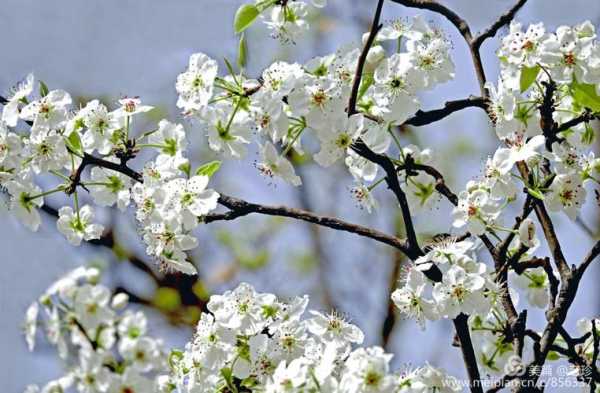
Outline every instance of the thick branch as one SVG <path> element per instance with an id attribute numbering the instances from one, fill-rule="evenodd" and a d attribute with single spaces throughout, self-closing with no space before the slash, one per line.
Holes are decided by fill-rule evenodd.
<path id="1" fill-rule="evenodd" d="M 357 153 L 368 160 L 380 166 L 386 174 L 386 183 L 388 187 L 395 195 L 399 203 L 402 214 L 408 241 L 411 253 L 408 257 L 414 260 L 416 256 L 423 255 L 419 246 L 410 211 L 406 196 L 400 185 L 397 174 L 396 168 L 394 164 L 388 157 L 374 152 L 363 142 L 360 140 L 353 144 L 352 149 Z"/>
<path id="2" fill-rule="evenodd" d="M 471 384 L 470 388 L 472 392 L 477 392 L 482 393 L 481 379 L 478 367 L 477 357 L 476 357 L 470 335 L 467 315 L 460 313 L 453 321 L 456 330 L 456 334 L 460 344 L 464 362 Z"/>

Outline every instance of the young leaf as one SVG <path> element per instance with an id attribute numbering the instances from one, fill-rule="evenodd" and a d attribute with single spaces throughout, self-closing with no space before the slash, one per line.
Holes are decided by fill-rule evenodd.
<path id="1" fill-rule="evenodd" d="M 527 90 L 535 81 L 541 69 L 540 66 L 537 65 L 533 67 L 525 67 L 521 70 L 520 81 L 520 91 L 523 92 Z"/>
<path id="2" fill-rule="evenodd" d="M 527 188 L 527 192 L 532 196 L 535 198 L 543 201 L 545 199 L 543 193 L 539 190 L 531 188 Z"/>
<path id="3" fill-rule="evenodd" d="M 186 162 L 182 164 L 177 168 L 184 172 L 188 178 L 190 177 L 191 167 L 189 163 L 190 162 Z"/>
<path id="4" fill-rule="evenodd" d="M 196 175 L 202 175 L 210 177 L 220 169 L 221 163 L 220 161 L 214 161 L 207 163 L 198 168 L 196 172 Z"/>
<path id="5" fill-rule="evenodd" d="M 234 30 L 236 34 L 240 33 L 250 26 L 254 21 L 260 13 L 258 9 L 255 5 L 249 4 L 245 4 L 239 7 L 235 15 L 234 22 Z"/>
<path id="6" fill-rule="evenodd" d="M 589 84 L 585 84 L 574 81 L 571 86 L 572 95 L 576 102 L 577 103 L 586 108 L 588 108 L 595 112 L 600 112 L 600 97 L 596 92 L 595 85 Z"/>
<path id="7" fill-rule="evenodd" d="M 238 55 L 237 62 L 239 69 L 241 69 L 245 67 L 247 63 L 247 45 L 244 32 L 242 33 L 240 37 L 238 48 Z"/>
<path id="8" fill-rule="evenodd" d="M 547 356 L 546 359 L 549 361 L 555 361 L 560 359 L 560 355 L 556 352 L 552 351 L 550 351 Z"/>
<path id="9" fill-rule="evenodd" d="M 41 97 L 46 97 L 49 92 L 48 86 L 41 80 L 39 80 L 39 93 Z"/>
<path id="10" fill-rule="evenodd" d="M 81 140 L 78 131 L 74 131 L 68 136 L 67 140 L 67 144 L 70 149 L 75 153 L 77 153 L 82 154 L 83 152 Z"/>
<path id="11" fill-rule="evenodd" d="M 181 305 L 181 298 L 179 292 L 173 288 L 165 287 L 159 287 L 156 291 L 152 302 L 154 306 L 161 310 L 168 311 L 174 311 L 178 309 Z"/>

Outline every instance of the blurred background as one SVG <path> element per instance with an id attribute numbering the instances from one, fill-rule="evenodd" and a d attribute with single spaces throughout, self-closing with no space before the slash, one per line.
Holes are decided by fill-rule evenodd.
<path id="1" fill-rule="evenodd" d="M 53 217 L 45 217 L 40 232 L 32 233 L 11 218 L 3 203 L 0 230 L 0 376 L 5 392 L 20 392 L 27 383 L 42 383 L 59 375 L 62 370 L 53 349 L 42 345 L 32 354 L 27 352 L 21 332 L 24 310 L 51 282 L 75 266 L 92 263 L 105 267 L 107 285 L 129 293 L 134 301 L 152 317 L 151 332 L 165 337 L 168 346 L 184 346 L 209 296 L 247 280 L 259 290 L 273 292 L 283 297 L 309 293 L 312 308 L 322 310 L 338 309 L 366 332 L 366 344 L 382 345 L 395 354 L 394 365 L 433 363 L 462 378 L 464 374 L 460 350 L 451 346 L 453 334 L 449 321 L 431 324 L 421 332 L 413 321 L 404 320 L 390 311 L 388 298 L 402 272 L 403 257 L 390 248 L 358 237 L 288 220 L 249 216 L 233 222 L 205 225 L 196 230 L 201 245 L 191 253 L 200 273 L 198 277 L 160 275 L 137 236 L 133 215 L 106 210 L 100 215 L 109 231 L 103 241 L 74 248 L 56 231 Z M 186 68 L 189 55 L 200 50 L 217 59 L 236 59 L 237 40 L 232 31 L 233 16 L 241 0 L 127 0 L 79 1 L 1 0 L 2 52 L 0 63 L 0 91 L 5 91 L 31 71 L 51 88 L 64 88 L 80 103 L 96 97 L 113 106 L 121 96 L 140 96 L 144 102 L 158 108 L 142 120 L 149 126 L 164 117 L 184 123 L 194 147 L 188 152 L 192 161 L 205 162 L 215 158 L 207 148 L 202 129 L 180 117 L 175 106 L 174 78 Z M 281 183 L 273 185 L 259 175 L 252 165 L 258 154 L 252 150 L 245 161 L 227 161 L 211 183 L 219 191 L 254 202 L 286 205 L 312 210 L 402 235 L 403 230 L 397 206 L 382 186 L 375 192 L 381 207 L 374 215 L 357 208 L 349 192 L 353 180 L 341 165 L 325 171 L 310 161 L 298 160 L 298 169 L 305 186 L 296 189 Z M 248 30 L 249 54 L 248 74 L 256 76 L 274 60 L 305 62 L 314 56 L 331 53 L 340 45 L 358 41 L 369 25 L 376 0 L 332 0 L 320 14 L 311 16 L 312 32 L 292 46 L 283 46 L 271 38 L 260 22 Z M 469 179 L 479 175 L 486 158 L 497 148 L 497 140 L 482 110 L 470 108 L 431 126 L 402 130 L 401 143 L 432 147 L 437 155 L 437 166 L 457 193 Z M 425 19 L 435 22 L 453 41 L 456 79 L 421 97 L 423 109 L 440 107 L 444 101 L 479 93 L 468 53 L 461 38 L 447 21 L 434 14 L 423 11 Z M 600 2 L 589 0 L 530 0 L 517 17 L 525 24 L 542 20 L 552 30 L 561 24 L 574 24 L 589 18 L 597 27 L 600 21 Z M 598 236 L 600 222 L 597 205 L 590 201 L 575 224 L 562 215 L 554 215 L 569 263 L 578 263 Z M 475 32 L 484 28 L 513 4 L 513 0 L 444 0 L 446 4 L 463 16 Z M 568 329 L 581 317 L 597 315 L 600 305 L 598 282 L 600 271 L 595 264 L 588 274 L 569 316 Z M 414 215 L 418 232 L 426 242 L 433 234 L 451 231 L 450 204 L 441 199 L 433 208 Z M 491 39 L 483 47 L 484 62 L 489 80 L 497 78 L 496 40 Z M 383 19 L 415 15 L 413 11 L 387 1 Z M 543 312 L 537 309 L 528 316 L 534 329 L 543 327 Z M 60 195 L 47 198 L 48 205 L 60 206 Z M 543 239 L 539 255 L 548 255 Z"/>

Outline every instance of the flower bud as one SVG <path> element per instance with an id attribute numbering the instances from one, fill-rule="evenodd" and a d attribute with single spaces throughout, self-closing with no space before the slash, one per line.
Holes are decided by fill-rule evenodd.
<path id="1" fill-rule="evenodd" d="M 363 47 L 367 42 L 368 38 L 370 34 L 369 32 L 365 32 L 365 34 L 364 32 L 361 38 L 361 40 Z"/>
<path id="2" fill-rule="evenodd" d="M 46 294 L 44 294 L 39 298 L 39 302 L 43 305 L 47 307 L 49 307 L 53 304 L 52 303 L 51 297 Z"/>
<path id="3" fill-rule="evenodd" d="M 85 275 L 86 280 L 91 284 L 94 285 L 98 283 L 100 278 L 100 271 L 98 268 L 92 267 L 88 269 L 87 268 Z"/>
<path id="4" fill-rule="evenodd" d="M 365 72 L 373 72 L 375 69 L 384 58 L 385 56 L 385 52 L 382 46 L 378 45 L 371 48 L 370 49 L 367 55 L 365 67 Z"/>
<path id="5" fill-rule="evenodd" d="M 529 248 L 534 247 L 536 242 L 535 229 L 535 225 L 531 219 L 525 219 L 520 225 L 518 229 L 520 242 L 525 246 Z"/>
<path id="6" fill-rule="evenodd" d="M 114 295 L 111 302 L 111 307 L 116 310 L 120 310 L 125 308 L 127 305 L 129 300 L 129 296 L 125 293 L 121 292 Z"/>

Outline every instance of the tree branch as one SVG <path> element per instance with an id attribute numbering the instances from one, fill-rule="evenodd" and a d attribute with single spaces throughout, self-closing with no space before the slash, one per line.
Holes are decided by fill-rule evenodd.
<path id="1" fill-rule="evenodd" d="M 347 110 L 349 116 L 357 113 L 356 106 L 363 71 L 367 56 L 378 32 L 382 26 L 380 24 L 380 18 L 384 0 L 378 0 L 369 35 L 357 62 L 357 66 L 353 81 L 353 82 Z"/>
<path id="2" fill-rule="evenodd" d="M 555 132 L 558 133 L 565 131 L 581 123 L 587 123 L 596 118 L 590 110 L 586 109 L 583 114 L 568 121 L 558 126 L 557 127 Z"/>
<path id="3" fill-rule="evenodd" d="M 468 316 L 462 313 L 453 320 L 453 322 L 461 349 L 465 366 L 470 382 L 470 391 L 476 393 L 482 393 L 481 379 L 478 367 L 477 357 L 476 357 L 470 335 L 468 321 Z"/>
<path id="4" fill-rule="evenodd" d="M 419 110 L 410 118 L 403 123 L 403 125 L 422 126 L 436 122 L 458 111 L 471 107 L 481 108 L 487 111 L 488 105 L 487 99 L 480 97 L 471 96 L 469 98 L 451 101 L 445 103 L 443 108 L 426 111 Z"/>
<path id="5" fill-rule="evenodd" d="M 565 258 L 552 221 L 549 216 L 545 206 L 542 201 L 536 200 L 534 203 L 534 209 L 542 227 L 546 239 L 553 256 L 554 261 L 560 273 L 561 277 L 567 274 L 570 270 Z"/>
<path id="6" fill-rule="evenodd" d="M 477 50 L 479 50 L 481 46 L 486 39 L 494 37 L 500 29 L 504 26 L 509 24 L 514 18 L 516 14 L 525 4 L 528 0 L 518 0 L 508 11 L 503 14 L 489 27 L 487 29 L 472 40 L 472 46 Z"/>
<path id="7" fill-rule="evenodd" d="M 252 203 L 239 199 L 221 194 L 219 198 L 219 203 L 231 210 L 223 214 L 210 214 L 204 217 L 204 222 L 209 223 L 217 221 L 227 221 L 231 220 L 254 213 L 275 216 L 288 217 L 326 227 L 352 233 L 378 241 L 398 249 L 407 255 L 412 255 L 408 245 L 406 241 L 386 234 L 373 229 L 350 223 L 344 221 L 333 217 L 321 216 L 308 211 L 282 206 L 271 206 Z"/>
<path id="8" fill-rule="evenodd" d="M 407 235 L 408 244 L 410 249 L 410 254 L 406 254 L 413 260 L 423 254 L 420 248 L 412 219 L 410 210 L 405 193 L 401 188 L 398 178 L 396 168 L 393 162 L 386 156 L 374 152 L 361 140 L 359 140 L 352 145 L 352 149 L 357 153 L 368 160 L 380 166 L 386 174 L 386 183 L 388 187 L 395 195 L 399 203 L 403 218 Z"/>
<path id="9" fill-rule="evenodd" d="M 393 2 L 412 8 L 422 9 L 432 11 L 442 15 L 452 23 L 466 39 L 470 42 L 472 38 L 472 34 L 469 26 L 464 19 L 452 10 L 434 0 L 390 0 Z"/>

